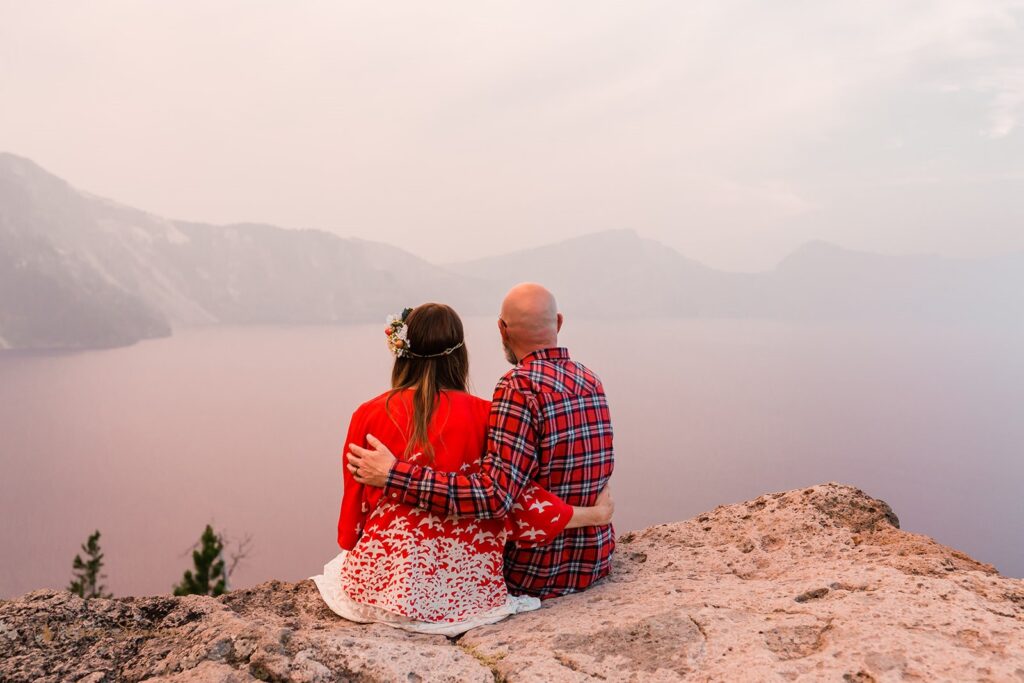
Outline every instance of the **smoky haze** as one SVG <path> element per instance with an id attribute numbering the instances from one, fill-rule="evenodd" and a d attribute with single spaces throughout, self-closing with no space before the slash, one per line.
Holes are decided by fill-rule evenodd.
<path id="1" fill-rule="evenodd" d="M 604 230 L 631 229 L 713 267 L 729 270 L 766 270 L 809 239 L 875 252 L 989 256 L 1024 248 L 1024 133 L 1024 7 L 1018 1 L 910 3 L 717 2 L 403 3 L 197 1 L 3 2 L 0 11 L 0 149 L 30 158 L 78 187 L 172 218 L 211 223 L 257 221 L 295 228 L 316 228 L 396 245 L 436 263 L 467 260 Z"/>
<path id="2" fill-rule="evenodd" d="M 380 333 L 386 315 L 429 299 L 451 302 L 465 318 L 475 394 L 487 396 L 505 365 L 493 320 L 507 286 L 529 278 L 551 286 L 567 318 L 560 340 L 605 381 L 615 423 L 617 531 L 691 517 L 719 504 L 831 480 L 854 484 L 892 504 L 906 529 L 932 535 L 1013 576 L 1024 576 L 1023 422 L 1024 354 L 1024 1 L 713 2 L 401 3 L 201 1 L 0 2 L 0 548 L 0 598 L 66 584 L 73 556 L 93 529 L 102 529 L 111 589 L 118 595 L 166 593 L 188 565 L 188 550 L 207 522 L 255 537 L 257 551 L 234 576 L 234 589 L 269 579 L 298 580 L 319 571 L 334 553 L 344 433 L 354 408 L 387 388 L 391 360 Z"/>

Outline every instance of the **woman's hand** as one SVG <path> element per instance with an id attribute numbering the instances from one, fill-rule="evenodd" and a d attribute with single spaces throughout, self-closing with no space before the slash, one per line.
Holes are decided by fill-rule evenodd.
<path id="1" fill-rule="evenodd" d="M 574 506 L 572 518 L 565 528 L 576 528 L 588 526 L 602 526 L 611 523 L 614 511 L 614 503 L 610 491 L 610 483 L 600 493 L 593 506 Z"/>
<path id="2" fill-rule="evenodd" d="M 386 446 L 371 434 L 367 434 L 366 439 L 372 449 L 366 449 L 354 444 L 349 443 L 348 463 L 347 467 L 354 477 L 356 481 L 362 484 L 383 488 L 387 482 L 387 478 L 391 468 L 397 460 Z"/>

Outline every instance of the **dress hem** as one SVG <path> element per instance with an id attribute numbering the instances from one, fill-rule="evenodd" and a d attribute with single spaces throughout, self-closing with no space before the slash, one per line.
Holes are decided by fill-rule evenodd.
<path id="1" fill-rule="evenodd" d="M 532 596 L 514 596 L 509 594 L 505 604 L 482 612 L 457 622 L 431 622 L 418 620 L 375 606 L 358 603 L 347 594 L 341 581 L 341 568 L 349 551 L 341 550 L 338 555 L 325 565 L 322 574 L 308 577 L 315 583 L 324 601 L 331 610 L 347 620 L 359 623 L 380 623 L 411 632 L 455 637 L 475 627 L 495 623 L 513 614 L 538 609 L 541 605 L 540 599 Z"/>

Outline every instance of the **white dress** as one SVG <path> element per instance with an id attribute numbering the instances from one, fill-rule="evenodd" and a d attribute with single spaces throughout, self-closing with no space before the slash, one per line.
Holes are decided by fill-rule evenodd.
<path id="1" fill-rule="evenodd" d="M 515 613 L 533 610 L 540 607 L 540 599 L 532 596 L 514 596 L 509 593 L 505 605 L 477 614 L 460 622 L 433 622 L 416 620 L 375 606 L 362 604 L 353 600 L 345 590 L 342 581 L 342 568 L 349 551 L 341 550 L 338 555 L 325 565 L 322 574 L 309 577 L 315 582 L 326 604 L 338 615 L 350 621 L 361 623 L 382 623 L 412 632 L 455 637 L 475 627 L 495 623 Z"/>

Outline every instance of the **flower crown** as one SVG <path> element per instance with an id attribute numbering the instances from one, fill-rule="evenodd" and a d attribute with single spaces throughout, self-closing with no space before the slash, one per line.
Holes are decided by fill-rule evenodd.
<path id="1" fill-rule="evenodd" d="M 387 316 L 387 326 L 385 330 L 388 348 L 396 358 L 406 357 L 423 358 L 431 358 L 450 354 L 464 345 L 464 340 L 438 353 L 430 354 L 418 354 L 412 351 L 407 334 L 407 326 L 406 319 L 413 308 L 404 308 L 400 316 L 392 314 Z"/>

